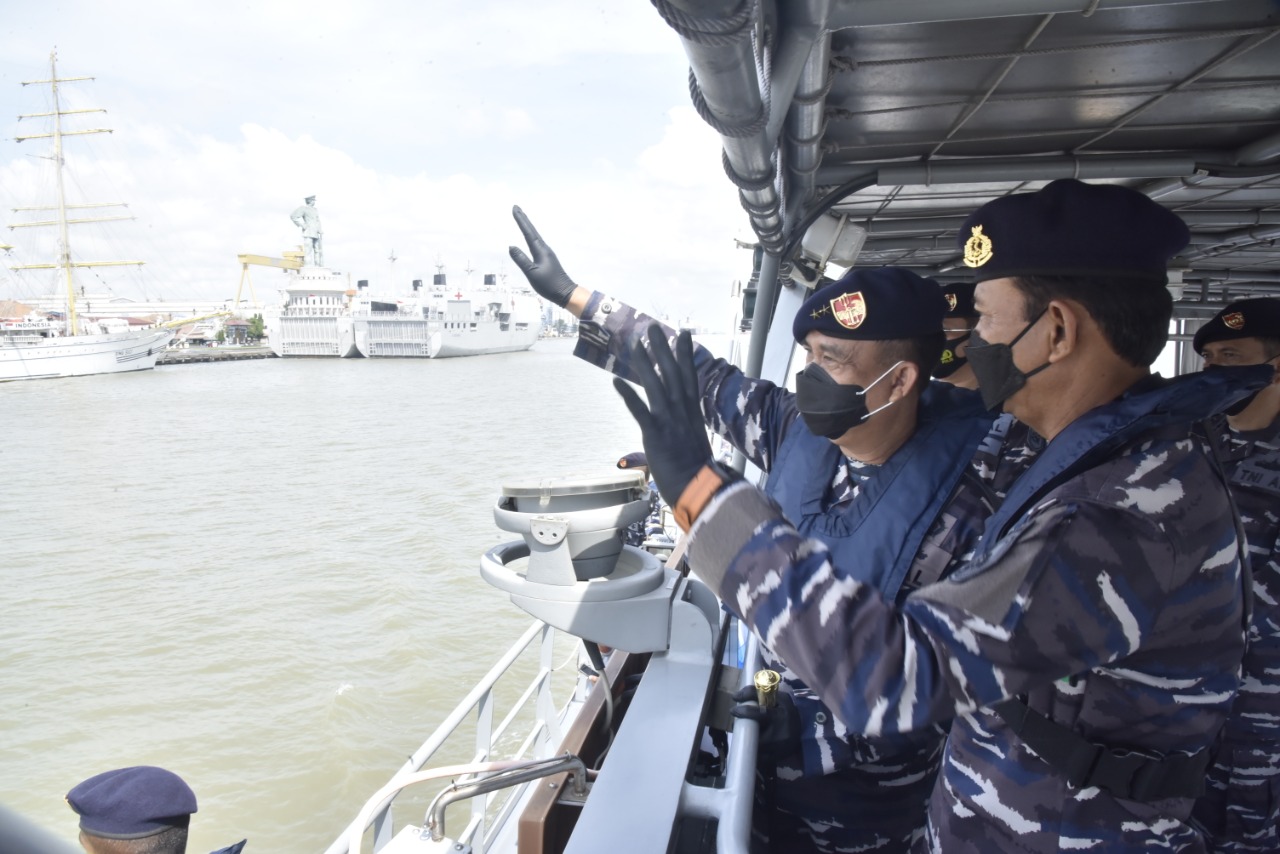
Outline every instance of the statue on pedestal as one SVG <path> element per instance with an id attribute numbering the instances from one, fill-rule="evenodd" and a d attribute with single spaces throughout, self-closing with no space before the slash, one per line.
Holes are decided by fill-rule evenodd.
<path id="1" fill-rule="evenodd" d="M 315 206 L 315 196 L 309 196 L 304 199 L 305 204 L 295 209 L 291 216 L 292 222 L 301 228 L 304 241 L 304 266 L 323 266 L 322 229 L 319 216 Z"/>

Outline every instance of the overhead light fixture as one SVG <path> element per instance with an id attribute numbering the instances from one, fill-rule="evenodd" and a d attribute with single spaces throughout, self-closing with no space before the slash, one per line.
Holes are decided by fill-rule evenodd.
<path id="1" fill-rule="evenodd" d="M 851 267 L 865 244 L 867 233 L 863 227 L 849 223 L 847 213 L 836 217 L 824 214 L 809 227 L 801 241 L 802 255 L 816 263 L 820 273 L 828 263 L 844 267 Z"/>

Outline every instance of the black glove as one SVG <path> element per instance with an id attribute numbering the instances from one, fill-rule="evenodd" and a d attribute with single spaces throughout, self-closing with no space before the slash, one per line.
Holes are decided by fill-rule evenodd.
<path id="1" fill-rule="evenodd" d="M 615 378 L 613 383 L 642 430 L 642 441 L 650 471 L 661 495 L 670 507 L 675 507 L 686 487 L 703 466 L 713 461 L 699 398 L 699 384 L 694 364 L 691 336 L 687 330 L 680 333 L 677 340 L 678 357 L 673 355 L 661 326 L 653 323 L 648 330 L 649 350 L 638 344 L 633 356 L 633 367 L 646 391 L 648 407 L 641 399 L 636 391 L 622 379 Z"/>
<path id="2" fill-rule="evenodd" d="M 517 246 L 509 246 L 510 257 L 522 271 L 535 291 L 544 298 L 564 308 L 577 287 L 576 283 L 568 277 L 555 254 L 541 237 L 522 210 L 517 205 L 512 208 L 513 216 L 525 239 L 533 257 L 533 261 Z"/>
<path id="3" fill-rule="evenodd" d="M 737 704 L 730 709 L 731 716 L 755 720 L 759 723 L 758 765 L 775 766 L 782 760 L 801 753 L 799 716 L 790 694 L 780 690 L 775 693 L 775 704 L 768 709 L 756 704 L 757 695 L 755 685 L 746 685 L 731 697 Z"/>

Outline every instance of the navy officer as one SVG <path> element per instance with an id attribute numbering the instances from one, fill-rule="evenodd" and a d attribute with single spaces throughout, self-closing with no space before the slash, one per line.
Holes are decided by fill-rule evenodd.
<path id="1" fill-rule="evenodd" d="M 1280 852 L 1280 298 L 1253 298 L 1230 303 L 1196 332 L 1192 345 L 1210 368 L 1233 365 L 1266 365 L 1274 370 L 1270 385 L 1209 424 L 1241 516 L 1250 555 L 1253 598 L 1241 688 L 1229 715 L 1209 776 L 1205 795 L 1196 805 L 1194 814 L 1205 829 L 1214 852 Z"/>
<path id="2" fill-rule="evenodd" d="M 969 280 L 944 284 L 941 290 L 948 306 L 943 321 L 943 330 L 946 337 L 945 345 L 938 363 L 931 374 L 936 378 L 962 388 L 977 389 L 977 380 L 966 356 L 967 348 L 978 319 L 974 303 L 975 284 Z"/>
<path id="3" fill-rule="evenodd" d="M 79 841 L 87 854 L 186 854 L 190 817 L 198 810 L 195 794 L 180 776 L 168 770 L 153 766 L 132 766 L 105 772 L 86 779 L 71 789 L 66 796 L 67 803 L 80 817 Z M 239 854 L 245 846 L 244 840 L 213 854 Z"/>
<path id="4" fill-rule="evenodd" d="M 852 731 L 876 736 L 917 731 L 953 717 L 920 852 L 1204 850 L 1204 839 L 1188 821 L 1214 743 L 1234 696 L 1244 644 L 1240 547 L 1225 484 L 1191 432 L 1191 422 L 1234 402 L 1263 383 L 1260 370 L 1235 376 L 1205 372 L 1166 382 L 1148 372 L 1165 343 L 1172 304 L 1166 286 L 1166 262 L 1189 241 L 1182 220 L 1134 190 L 1067 180 L 989 202 L 969 217 L 961 235 L 965 263 L 976 272 L 979 324 L 967 352 L 986 405 L 1004 408 L 1049 442 L 989 518 L 975 555 L 947 577 L 894 603 L 818 540 L 804 536 L 763 493 L 713 465 L 688 400 L 697 383 L 688 343 L 680 340 L 674 357 L 664 335 L 654 335 L 634 362 L 649 397 L 648 407 L 632 388 L 615 382 L 640 425 L 655 482 L 690 527 L 689 561 L 692 569 L 773 647 Z"/>
<path id="5" fill-rule="evenodd" d="M 985 496 L 991 489 L 968 464 L 992 420 L 975 394 L 928 381 L 943 344 L 941 328 L 946 303 L 937 284 L 902 268 L 857 270 L 815 291 L 797 311 L 791 332 L 806 352 L 806 366 L 797 377 L 796 393 L 749 376 L 698 346 L 689 350 L 696 366 L 700 430 L 713 429 L 768 475 L 765 488 L 800 529 L 840 556 L 865 555 L 866 579 L 891 600 L 942 575 L 955 558 L 971 549 L 992 506 Z M 785 700 L 762 732 L 762 795 L 757 804 L 757 827 L 778 851 L 877 849 L 902 852 L 921 834 L 945 731 L 942 727 L 877 740 L 851 734 L 787 666 L 786 656 L 766 655 L 783 676 Z M 511 255 L 539 294 L 581 318 L 577 355 L 626 379 L 639 379 L 632 363 L 636 345 L 655 322 L 624 303 L 576 285 L 522 211 L 513 211 L 533 258 L 513 246 Z M 950 513 L 940 512 L 953 493 Z"/>

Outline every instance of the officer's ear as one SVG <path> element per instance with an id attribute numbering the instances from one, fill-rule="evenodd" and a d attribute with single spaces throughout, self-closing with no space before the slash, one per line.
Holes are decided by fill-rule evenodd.
<path id="1" fill-rule="evenodd" d="M 1060 361 L 1076 352 L 1079 348 L 1085 324 L 1095 323 L 1082 304 L 1070 299 L 1054 299 L 1047 304 L 1044 323 L 1048 326 L 1044 332 L 1048 339 L 1049 351 L 1046 359 L 1051 363 Z"/>
<path id="2" fill-rule="evenodd" d="M 904 397 L 914 389 L 921 375 L 920 367 L 913 362 L 904 360 L 894 368 L 889 378 L 891 380 L 889 402 L 896 401 Z"/>

